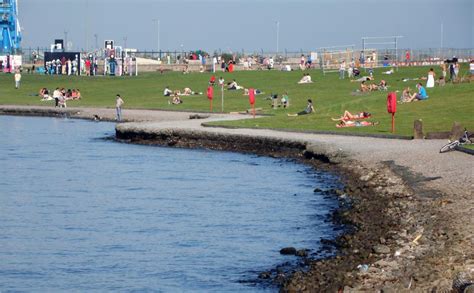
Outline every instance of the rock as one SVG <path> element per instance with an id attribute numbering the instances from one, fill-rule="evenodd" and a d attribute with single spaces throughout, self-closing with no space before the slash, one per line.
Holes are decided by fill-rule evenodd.
<path id="1" fill-rule="evenodd" d="M 280 250 L 280 254 L 285 255 L 295 255 L 297 251 L 294 247 L 285 247 Z"/>
<path id="2" fill-rule="evenodd" d="M 380 237 L 379 241 L 381 244 L 385 244 L 386 242 L 385 238 L 381 237 Z"/>
<path id="3" fill-rule="evenodd" d="M 315 188 L 313 192 L 318 193 L 319 192 L 323 192 L 323 190 L 319 188 Z"/>
<path id="4" fill-rule="evenodd" d="M 344 195 L 344 191 L 339 189 L 335 189 L 335 193 L 339 196 L 340 196 Z"/>
<path id="5" fill-rule="evenodd" d="M 367 174 L 360 177 L 360 180 L 366 182 L 373 178 L 373 176 L 376 174 L 373 172 L 368 172 Z"/>
<path id="6" fill-rule="evenodd" d="M 263 272 L 259 274 L 258 278 L 263 279 L 269 279 L 271 277 L 271 273 L 269 272 Z"/>
<path id="7" fill-rule="evenodd" d="M 308 251 L 305 249 L 299 249 L 301 250 L 297 250 L 295 254 L 296 256 L 303 257 L 307 257 L 308 255 Z"/>
<path id="8" fill-rule="evenodd" d="M 421 119 L 419 119 L 414 121 L 414 139 L 422 139 L 424 138 L 423 131 L 423 127 Z"/>
<path id="9" fill-rule="evenodd" d="M 390 248 L 388 246 L 384 245 L 377 245 L 373 247 L 373 251 L 378 254 L 386 254 L 390 253 Z"/>

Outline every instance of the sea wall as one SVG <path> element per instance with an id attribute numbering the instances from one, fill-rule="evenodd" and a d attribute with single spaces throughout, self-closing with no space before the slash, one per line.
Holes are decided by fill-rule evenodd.
<path id="1" fill-rule="evenodd" d="M 417 265 L 413 260 L 425 254 L 435 254 L 435 247 L 428 244 L 421 245 L 415 240 L 423 235 L 423 227 L 428 225 L 429 218 L 425 217 L 429 204 L 418 200 L 414 194 L 421 190 L 415 190 L 405 183 L 406 179 L 393 171 L 396 166 L 388 162 L 376 167 L 365 165 L 351 159 L 350 155 L 324 144 L 310 144 L 300 141 L 245 135 L 220 134 L 199 130 L 141 128 L 137 123 L 116 125 L 116 138 L 122 141 L 132 143 L 191 148 L 203 148 L 251 153 L 276 157 L 285 157 L 295 159 L 302 163 L 341 174 L 345 185 L 344 190 L 333 190 L 325 191 L 328 196 L 336 197 L 340 202 L 340 208 L 331 216 L 333 223 L 346 225 L 346 233 L 335 239 L 323 239 L 323 244 L 329 249 L 334 248 L 337 255 L 328 259 L 319 259 L 306 255 L 300 256 L 302 267 L 287 271 L 280 266 L 258 274 L 261 281 L 280 286 L 281 291 L 296 292 L 304 291 L 315 292 L 334 292 L 340 290 L 347 292 L 363 290 L 386 290 L 429 289 L 431 285 L 430 274 L 431 267 Z M 452 285 L 444 280 L 447 287 Z M 406 172 L 404 176 L 412 176 Z"/>

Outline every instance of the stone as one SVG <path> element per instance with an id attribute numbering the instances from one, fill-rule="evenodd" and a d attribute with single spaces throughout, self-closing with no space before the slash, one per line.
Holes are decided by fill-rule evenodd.
<path id="1" fill-rule="evenodd" d="M 423 131 L 423 127 L 422 120 L 420 119 L 414 121 L 414 139 L 423 139 L 424 137 Z"/>
<path id="2" fill-rule="evenodd" d="M 384 245 L 377 245 L 373 247 L 373 251 L 378 254 L 386 254 L 390 253 L 390 248 L 388 246 Z"/>
<path id="3" fill-rule="evenodd" d="M 296 256 L 303 257 L 307 257 L 308 255 L 308 251 L 305 249 L 299 249 L 301 250 L 297 250 L 295 254 Z"/>
<path id="4" fill-rule="evenodd" d="M 285 255 L 295 255 L 297 251 L 294 247 L 285 247 L 280 250 L 280 254 Z"/>
<path id="5" fill-rule="evenodd" d="M 271 277 L 271 273 L 269 272 L 263 272 L 259 274 L 258 278 L 263 279 L 269 279 Z"/>

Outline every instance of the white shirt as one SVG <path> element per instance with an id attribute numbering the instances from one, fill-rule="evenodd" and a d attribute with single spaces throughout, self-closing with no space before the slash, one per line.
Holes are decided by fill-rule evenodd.
<path id="1" fill-rule="evenodd" d="M 19 73 L 15 73 L 14 78 L 16 82 L 19 82 L 21 79 L 21 74 Z"/>
<path id="2" fill-rule="evenodd" d="M 53 94 L 53 98 L 57 98 L 61 97 L 61 92 L 58 90 L 54 90 Z"/>
<path id="3" fill-rule="evenodd" d="M 116 99 L 116 107 L 118 108 L 122 106 L 124 102 L 120 97 Z"/>

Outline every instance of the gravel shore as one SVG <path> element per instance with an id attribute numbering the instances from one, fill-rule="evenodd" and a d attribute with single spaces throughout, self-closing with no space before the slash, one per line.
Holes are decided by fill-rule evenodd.
<path id="1" fill-rule="evenodd" d="M 257 151 L 250 148 L 252 144 L 262 146 L 263 153 L 293 156 L 319 165 L 322 161 L 347 175 L 346 189 L 333 196 L 347 196 L 353 200 L 353 207 L 347 211 L 341 210 L 338 218 L 357 228 L 351 235 L 345 235 L 334 241 L 339 250 L 338 256 L 330 260 L 311 261 L 308 272 L 297 272 L 280 280 L 283 291 L 305 291 L 342 290 L 346 292 L 367 290 L 399 291 L 427 291 L 446 292 L 452 289 L 462 292 L 469 283 L 474 281 L 474 196 L 473 156 L 458 152 L 439 154 L 440 147 L 445 144 L 446 140 L 407 140 L 301 133 L 255 129 L 230 129 L 203 127 L 202 123 L 216 120 L 249 118 L 244 115 L 214 114 L 205 119 L 188 119 L 194 113 L 145 110 L 125 110 L 123 115 L 127 121 L 134 122 L 116 124 L 117 137 L 135 142 L 162 144 L 185 147 L 203 147 L 241 151 Z M 103 120 L 114 120 L 115 109 L 71 108 L 65 110 L 42 107 L 0 106 L 0 114 L 54 116 L 68 115 L 73 118 L 92 119 L 95 114 Z"/>

